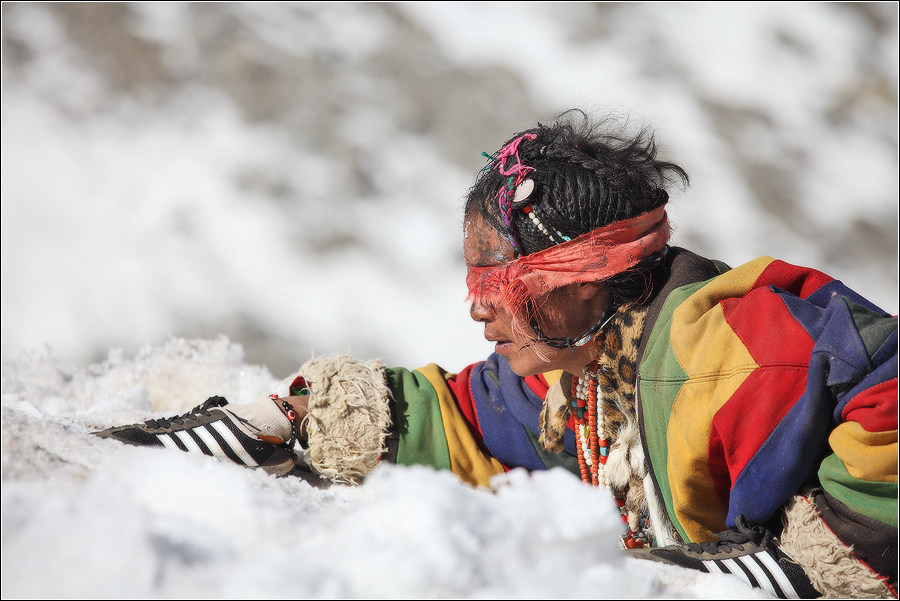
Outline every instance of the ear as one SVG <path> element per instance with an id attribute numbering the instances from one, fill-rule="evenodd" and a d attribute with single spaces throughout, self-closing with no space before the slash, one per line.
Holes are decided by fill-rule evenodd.
<path id="1" fill-rule="evenodd" d="M 603 292 L 605 291 L 605 287 L 602 282 L 584 282 L 577 284 L 576 293 L 579 299 L 586 301 L 591 301 Z"/>

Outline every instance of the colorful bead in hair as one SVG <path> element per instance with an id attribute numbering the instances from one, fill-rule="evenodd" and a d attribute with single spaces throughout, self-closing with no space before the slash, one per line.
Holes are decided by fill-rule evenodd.
<path id="1" fill-rule="evenodd" d="M 537 215 L 537 208 L 529 204 L 522 208 L 523 212 L 529 217 L 533 225 L 542 233 L 554 244 L 570 241 L 570 237 L 563 234 L 554 228 L 553 233 L 546 227 Z M 535 188 L 534 180 L 530 179 L 525 179 L 516 189 L 512 203 L 519 205 L 530 197 Z"/>
<path id="2" fill-rule="evenodd" d="M 523 208 L 523 212 L 526 213 L 532 222 L 539 231 L 549 238 L 550 241 L 554 244 L 558 244 L 562 242 L 567 242 L 572 239 L 568 236 L 564 235 L 554 228 L 553 232 L 559 237 L 559 240 L 555 237 L 539 219 L 536 208 L 531 205 L 527 205 Z"/>

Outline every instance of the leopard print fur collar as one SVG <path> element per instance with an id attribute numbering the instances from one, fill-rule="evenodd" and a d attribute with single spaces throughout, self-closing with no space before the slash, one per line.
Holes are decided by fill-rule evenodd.
<path id="1" fill-rule="evenodd" d="M 598 362 L 598 388 L 602 396 L 601 404 L 606 426 L 605 436 L 611 445 L 606 467 L 606 472 L 615 495 L 625 499 L 625 512 L 637 523 L 629 524 L 636 531 L 639 527 L 637 520 L 647 515 L 647 500 L 644 493 L 644 479 L 647 474 L 636 411 L 635 400 L 638 349 L 648 310 L 646 305 L 627 304 L 620 307 L 608 324 L 594 339 L 594 355 Z M 563 438 L 570 415 L 570 395 L 572 374 L 564 374 L 560 381 L 551 388 L 542 408 L 540 444 L 548 451 L 559 452 L 563 449 Z"/>

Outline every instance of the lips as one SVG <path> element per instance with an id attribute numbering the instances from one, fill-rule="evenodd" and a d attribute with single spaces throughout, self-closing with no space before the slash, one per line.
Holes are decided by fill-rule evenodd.
<path id="1" fill-rule="evenodd" d="M 491 342 L 495 342 L 495 352 L 502 355 L 510 351 L 515 347 L 512 341 L 496 333 L 485 331 L 485 339 Z"/>
<path id="2" fill-rule="evenodd" d="M 505 356 L 509 354 L 515 348 L 512 342 L 498 342 L 495 346 L 494 350 L 498 354 Z"/>
<path id="3" fill-rule="evenodd" d="M 511 340 L 502 336 L 497 333 L 488 331 L 486 327 L 484 335 L 485 339 L 491 342 L 502 343 L 507 343 L 511 342 Z"/>

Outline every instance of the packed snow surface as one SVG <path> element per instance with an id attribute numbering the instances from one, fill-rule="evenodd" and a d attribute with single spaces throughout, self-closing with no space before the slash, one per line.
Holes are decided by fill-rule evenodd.
<path id="1" fill-rule="evenodd" d="M 83 368 L 66 368 L 50 356 L 38 353 L 3 363 L 2 597 L 8 598 L 593 598 L 600 592 L 610 598 L 753 598 L 765 596 L 731 576 L 703 574 L 625 557 L 617 542 L 623 526 L 608 492 L 585 485 L 573 474 L 558 469 L 529 474 L 519 468 L 496 482 L 493 490 L 473 489 L 447 471 L 382 464 L 361 486 L 331 485 L 295 476 L 280 478 L 212 458 L 158 448 L 134 447 L 93 436 L 90 431 L 134 421 L 182 413 L 209 390 L 240 403 L 266 393 L 277 383 L 267 370 L 244 363 L 240 347 L 223 338 L 211 341 L 175 339 L 160 347 L 146 347 L 132 358 L 114 350 L 106 361 Z"/>

